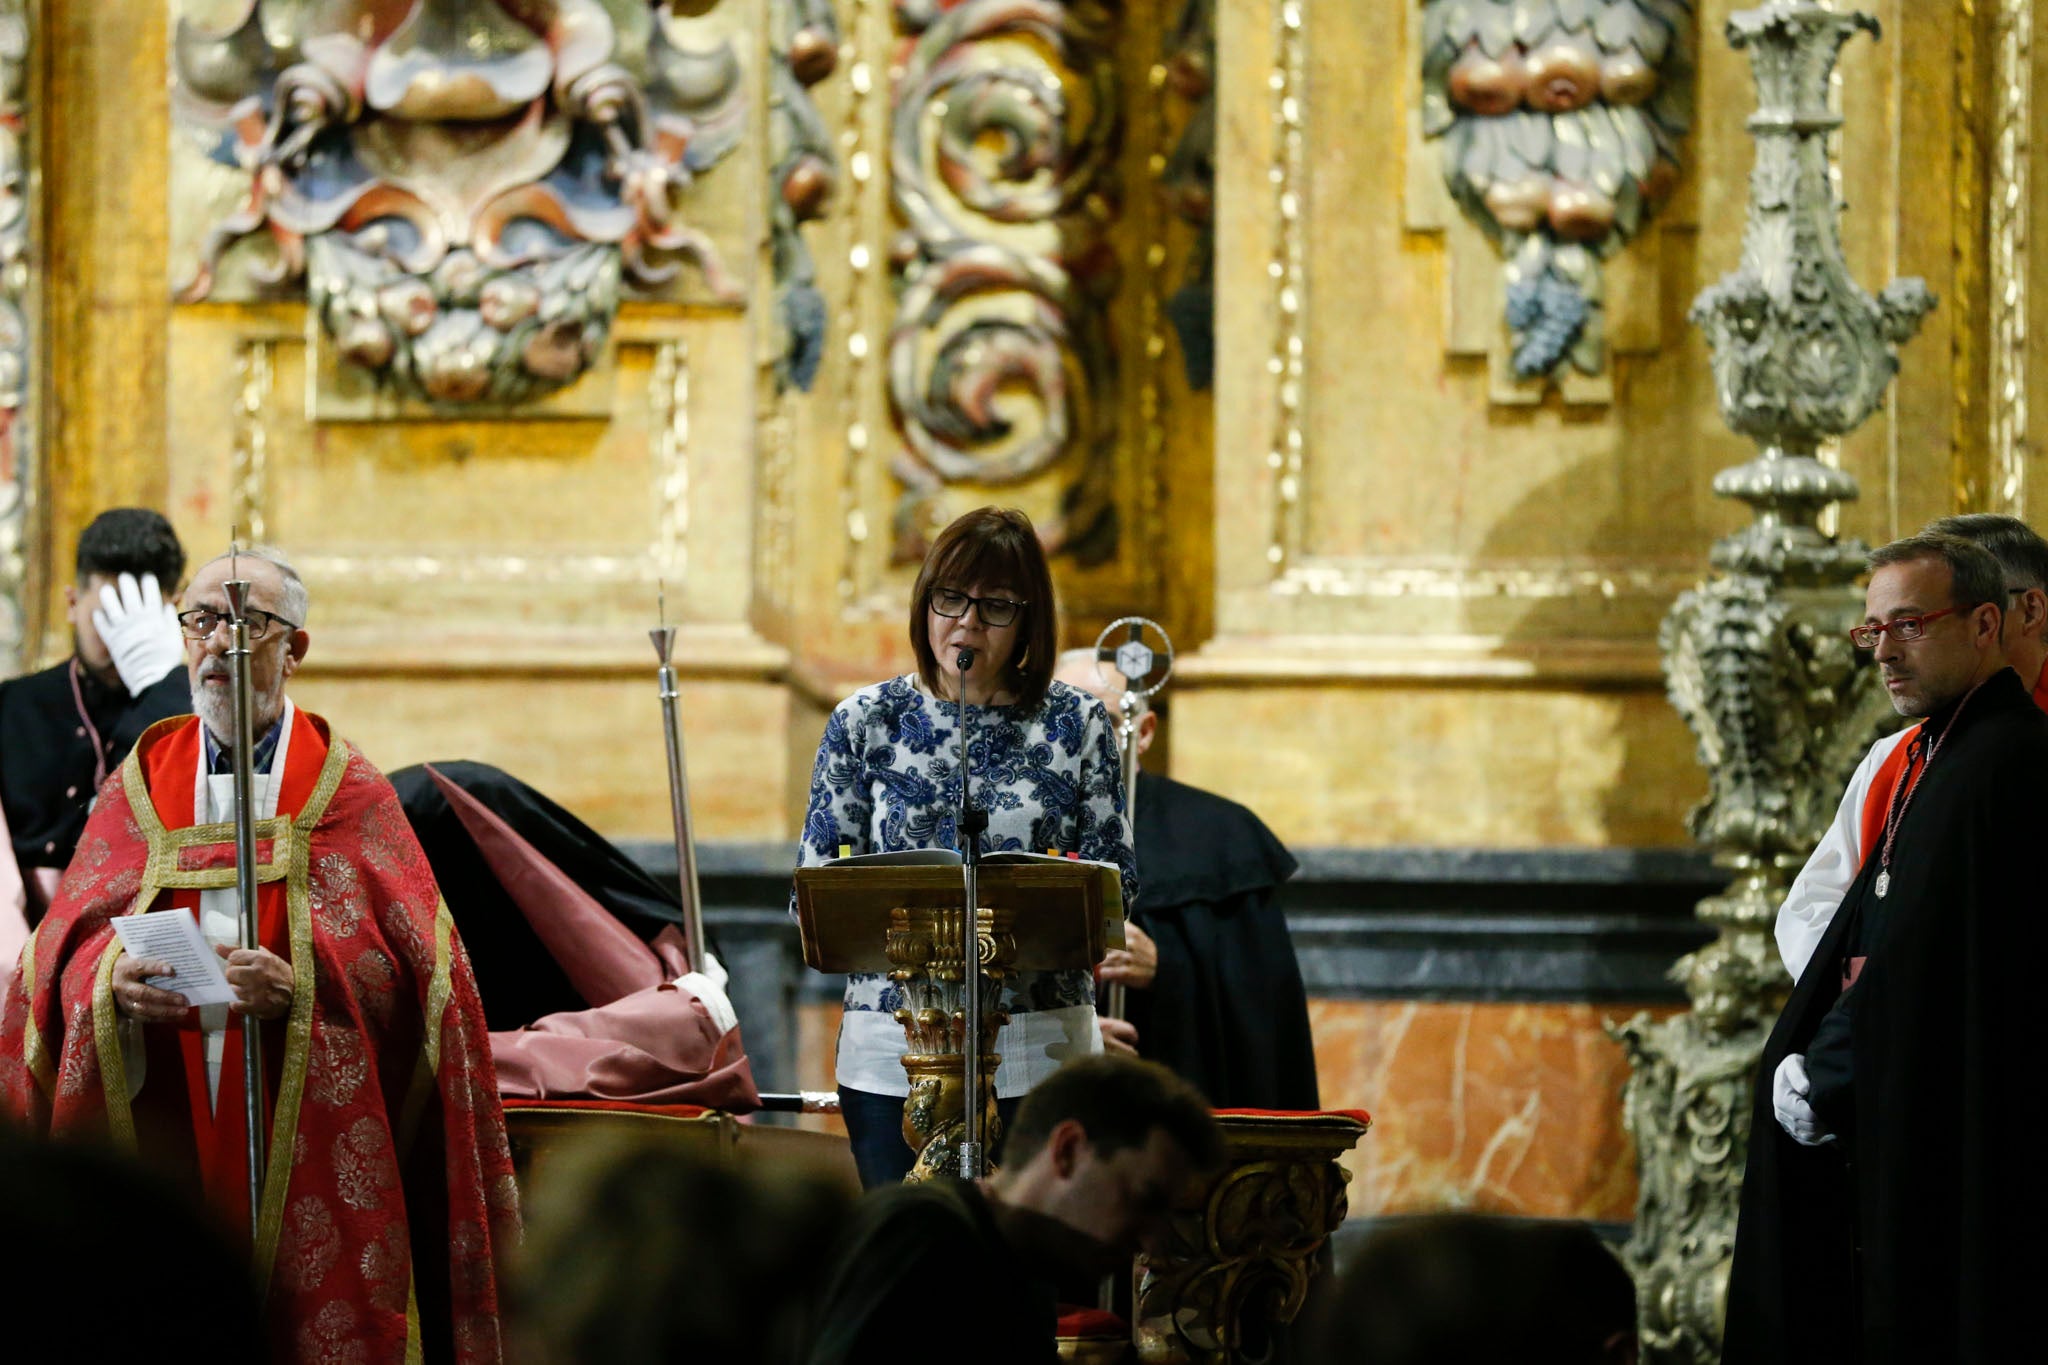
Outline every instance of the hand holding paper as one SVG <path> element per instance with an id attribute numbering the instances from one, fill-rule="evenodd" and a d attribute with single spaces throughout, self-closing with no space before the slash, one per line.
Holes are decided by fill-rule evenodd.
<path id="1" fill-rule="evenodd" d="M 217 958 L 189 914 L 175 911 L 116 917 L 111 922 L 127 954 L 116 964 L 113 975 L 113 991 L 117 1007 L 131 1017 L 146 1022 L 174 1021 L 190 1006 L 229 1004 L 237 998 Z"/>

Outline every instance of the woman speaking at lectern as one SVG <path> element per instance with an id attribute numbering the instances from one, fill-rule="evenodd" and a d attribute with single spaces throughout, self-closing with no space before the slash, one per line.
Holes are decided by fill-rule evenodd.
<path id="1" fill-rule="evenodd" d="M 989 507 L 966 513 L 938 535 L 921 568 L 909 602 L 909 635 L 917 671 L 863 688 L 835 706 L 819 744 L 800 847 L 800 866 L 816 866 L 843 855 L 919 849 L 955 849 L 961 778 L 957 760 L 962 682 L 971 723 L 968 756 L 970 795 L 990 816 L 983 851 L 1072 852 L 1119 867 L 1126 912 L 1137 888 L 1112 720 L 1094 697 L 1052 679 L 1057 652 L 1055 592 L 1043 550 L 1025 514 Z M 883 973 L 849 974 L 835 1065 L 843 1115 L 864 1186 L 901 1181 L 915 1159 L 900 1130 L 909 1081 L 900 1063 L 907 1041 L 894 1018 L 901 992 Z M 1004 981 L 998 1007 L 1010 1017 L 996 1038 L 1002 1061 L 995 1078 L 999 1110 L 1006 1124 L 1021 1096 L 1070 1057 L 1101 1050 L 1089 971 L 1022 972 Z M 964 676 L 955 669 L 962 649 L 975 653 Z"/>

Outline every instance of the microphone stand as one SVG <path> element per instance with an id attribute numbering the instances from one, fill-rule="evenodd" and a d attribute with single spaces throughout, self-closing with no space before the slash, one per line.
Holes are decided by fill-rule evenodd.
<path id="1" fill-rule="evenodd" d="M 234 823 L 240 947 L 253 951 L 259 946 L 258 927 L 256 841 L 254 799 L 254 707 L 247 603 L 250 584 L 238 578 L 231 551 L 231 579 L 224 584 L 232 640 L 227 656 L 231 664 L 235 737 L 232 758 L 234 801 Z M 252 1235 L 260 1219 L 265 1171 L 264 1097 L 261 1022 L 251 1015 L 242 1016 L 245 1124 L 247 1136 L 249 1213 Z"/>
<path id="2" fill-rule="evenodd" d="M 956 658 L 957 678 L 956 701 L 960 716 L 959 759 L 961 794 L 957 824 L 963 855 L 963 918 L 962 925 L 964 1105 L 960 1166 L 961 1179 L 976 1180 L 984 1175 L 982 1124 L 981 976 L 978 925 L 978 874 L 981 855 L 981 839 L 988 823 L 988 813 L 975 805 L 969 796 L 968 769 L 970 710 L 965 696 L 966 674 L 974 663 L 975 651 L 962 648 Z"/>

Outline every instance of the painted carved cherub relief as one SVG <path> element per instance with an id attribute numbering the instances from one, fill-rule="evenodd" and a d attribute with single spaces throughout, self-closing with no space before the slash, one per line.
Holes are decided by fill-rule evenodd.
<path id="1" fill-rule="evenodd" d="M 290 296 L 301 287 L 337 353 L 406 396 L 443 407 L 524 402 L 575 380 L 601 354 L 623 286 L 658 290 L 688 263 L 715 297 L 740 293 L 710 239 L 685 216 L 685 191 L 738 144 L 747 117 L 740 60 L 730 41 L 703 39 L 687 22 L 717 3 L 713 0 L 194 0 L 182 7 L 173 42 L 176 129 L 232 175 L 240 202 L 211 226 L 178 293 L 187 302 L 215 296 L 224 258 L 241 249 L 251 293 Z"/>

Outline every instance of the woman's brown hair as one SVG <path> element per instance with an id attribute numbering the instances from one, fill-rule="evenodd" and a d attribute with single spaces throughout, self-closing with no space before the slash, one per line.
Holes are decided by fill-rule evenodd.
<path id="1" fill-rule="evenodd" d="M 1057 647 L 1055 589 L 1045 554 L 1029 518 L 1020 510 L 988 506 L 965 513 L 941 531 L 926 556 L 912 592 L 909 608 L 909 634 L 922 681 L 933 696 L 944 696 L 939 665 L 929 642 L 928 615 L 931 594 L 938 588 L 1005 590 L 1018 594 L 1026 603 L 1021 616 L 1017 650 L 1009 665 L 1006 682 L 1022 714 L 1034 712 L 1045 696 L 1055 668 Z"/>

